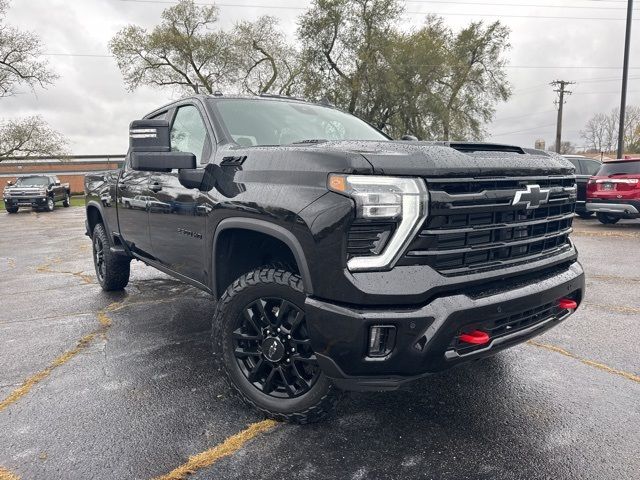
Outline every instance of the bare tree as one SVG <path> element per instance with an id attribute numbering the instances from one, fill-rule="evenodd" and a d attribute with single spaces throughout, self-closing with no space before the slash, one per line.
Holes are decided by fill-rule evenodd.
<path id="1" fill-rule="evenodd" d="M 240 76 L 242 79 L 243 89 L 253 94 L 274 93 L 285 95 L 297 94 L 300 89 L 300 79 L 301 69 L 299 52 L 288 44 L 284 35 L 278 28 L 278 20 L 271 16 L 261 16 L 254 22 L 244 21 L 237 24 L 232 34 L 239 63 Z"/>
<path id="2" fill-rule="evenodd" d="M 598 113 L 591 118 L 580 133 L 581 138 L 585 140 L 588 149 L 598 152 L 610 152 L 612 145 L 612 140 L 609 120 L 608 116 L 602 113 Z"/>
<path id="3" fill-rule="evenodd" d="M 66 142 L 62 135 L 54 130 L 39 116 L 33 116 L 20 119 L 10 120 L 0 123 L 0 162 L 3 158 L 17 156 L 61 155 L 66 153 L 64 146 Z"/>
<path id="4" fill-rule="evenodd" d="M 8 6 L 7 0 L 0 0 L 0 99 L 17 94 L 21 86 L 33 90 L 37 87 L 47 87 L 58 77 L 49 67 L 47 62 L 41 58 L 42 48 L 41 42 L 37 35 L 31 32 L 21 31 L 5 23 L 5 17 Z M 0 161 L 8 156 L 21 155 L 29 156 L 42 155 L 56 155 L 65 153 L 66 140 L 58 133 L 49 127 L 41 117 L 35 116 L 22 119 L 6 120 L 0 120 Z"/>
<path id="5" fill-rule="evenodd" d="M 608 114 L 599 113 L 593 116 L 587 123 L 581 132 L 581 136 L 587 143 L 588 148 L 601 152 L 609 153 L 613 152 L 616 146 L 619 120 L 620 116 L 619 109 L 615 108 Z M 636 106 L 628 106 L 626 110 L 624 136 L 625 134 L 625 143 L 628 151 L 640 151 L 640 108 Z"/>
<path id="6" fill-rule="evenodd" d="M 198 6 L 191 0 L 181 0 L 178 4 L 164 10 L 161 23 L 150 32 L 140 26 L 130 25 L 119 31 L 110 43 L 110 49 L 116 59 L 128 89 L 133 90 L 142 85 L 152 85 L 162 87 L 173 87 L 179 90 L 197 92 L 201 89 L 208 93 L 235 83 L 236 62 L 232 40 L 229 34 L 216 28 L 218 17 L 218 9 L 214 6 Z"/>

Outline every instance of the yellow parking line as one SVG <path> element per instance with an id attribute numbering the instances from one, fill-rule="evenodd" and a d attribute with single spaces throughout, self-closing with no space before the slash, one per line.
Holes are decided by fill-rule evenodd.
<path id="1" fill-rule="evenodd" d="M 573 236 L 594 237 L 607 237 L 630 238 L 636 238 L 640 237 L 640 233 L 633 232 L 613 231 L 588 231 L 584 230 L 574 229 L 571 235 Z"/>
<path id="2" fill-rule="evenodd" d="M 10 393 L 7 397 L 0 402 L 0 412 L 1 412 L 30 392 L 34 386 L 49 376 L 53 370 L 69 361 L 83 350 L 99 335 L 104 335 L 111 325 L 111 320 L 105 312 L 109 310 L 109 306 L 105 309 L 97 312 L 97 318 L 100 325 L 99 328 L 84 336 L 79 340 L 74 348 L 66 351 L 59 356 L 48 366 L 44 369 L 28 378 L 17 388 Z"/>
<path id="3" fill-rule="evenodd" d="M 20 477 L 8 470 L 2 467 L 0 467 L 0 480 L 20 480 Z"/>
<path id="4" fill-rule="evenodd" d="M 155 480 L 183 480 L 189 475 L 200 469 L 210 466 L 217 461 L 233 454 L 243 447 L 247 442 L 260 434 L 268 431 L 274 428 L 279 422 L 271 420 L 265 420 L 260 422 L 254 423 L 244 430 L 227 438 L 225 441 L 218 445 L 196 455 L 190 457 L 188 461 L 165 475 L 156 478 Z"/>
<path id="5" fill-rule="evenodd" d="M 576 360 L 584 364 L 612 374 L 614 374 L 635 382 L 640 383 L 640 376 L 635 374 L 610 367 L 604 364 L 583 358 L 573 353 L 556 346 L 535 341 L 529 340 L 527 343 L 534 346 L 558 353 L 565 356 Z"/>

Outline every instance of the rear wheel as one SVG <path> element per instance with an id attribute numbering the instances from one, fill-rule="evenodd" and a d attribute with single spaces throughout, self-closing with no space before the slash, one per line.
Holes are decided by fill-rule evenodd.
<path id="1" fill-rule="evenodd" d="M 70 196 L 68 192 L 65 195 L 65 197 L 62 204 L 64 208 L 65 207 L 69 207 L 70 205 Z"/>
<path id="2" fill-rule="evenodd" d="M 128 284 L 130 275 L 130 258 L 115 254 L 111 252 L 106 232 L 102 223 L 98 223 L 94 228 L 92 236 L 92 247 L 95 270 L 98 281 L 104 291 L 122 290 Z"/>
<path id="3" fill-rule="evenodd" d="M 597 217 L 600 222 L 604 224 L 613 224 L 617 223 L 620 219 L 620 217 L 610 214 L 601 212 L 597 212 Z"/>
<path id="4" fill-rule="evenodd" d="M 320 369 L 315 354 L 312 349 L 304 311 L 304 296 L 301 277 L 288 271 L 271 267 L 263 267 L 242 276 L 227 289 L 218 303 L 213 320 L 213 339 L 218 361 L 223 368 L 227 381 L 245 402 L 258 409 L 271 418 L 297 423 L 308 423 L 322 420 L 334 410 L 340 394 Z"/>

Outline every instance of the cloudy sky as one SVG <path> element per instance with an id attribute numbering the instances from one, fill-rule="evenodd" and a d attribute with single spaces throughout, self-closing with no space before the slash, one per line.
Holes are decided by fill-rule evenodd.
<path id="1" fill-rule="evenodd" d="M 598 112 L 608 112 L 619 104 L 626 7 L 626 0 L 466 0 L 406 1 L 405 28 L 419 25 L 428 13 L 441 14 L 453 28 L 458 29 L 471 21 L 499 19 L 512 29 L 508 74 L 514 90 L 513 98 L 499 106 L 494 122 L 487 127 L 492 136 L 488 140 L 532 146 L 536 138 L 544 138 L 549 146 L 554 141 L 556 113 L 554 103 L 555 95 L 548 83 L 556 79 L 575 81 L 565 109 L 564 139 L 582 145 L 579 132 L 589 117 Z M 125 152 L 127 145 L 127 127 L 129 122 L 175 97 L 175 93 L 144 88 L 127 93 L 114 59 L 109 57 L 108 42 L 118 30 L 130 23 L 151 27 L 159 22 L 161 11 L 173 2 L 169 0 L 11 0 L 7 23 L 37 32 L 41 37 L 49 60 L 60 78 L 53 87 L 3 100 L 0 104 L 0 118 L 39 114 L 68 138 L 73 154 L 112 154 Z M 220 8 L 220 26 L 225 29 L 242 19 L 254 19 L 263 14 L 278 16 L 285 31 L 294 38 L 296 18 L 311 0 L 222 0 L 216 3 Z M 636 6 L 632 44 L 628 104 L 640 105 L 640 6 Z"/>

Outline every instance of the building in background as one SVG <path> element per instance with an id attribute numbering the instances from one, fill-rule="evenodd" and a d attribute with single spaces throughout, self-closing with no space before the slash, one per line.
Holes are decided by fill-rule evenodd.
<path id="1" fill-rule="evenodd" d="M 14 157 L 5 159 L 0 162 L 0 191 L 3 190 L 8 181 L 15 181 L 17 177 L 40 174 L 50 174 L 57 175 L 61 182 L 70 184 L 72 194 L 84 194 L 84 177 L 87 172 L 104 170 L 117 169 L 123 164 L 125 155 L 86 155 L 84 156 L 66 156 L 57 158 L 45 157 L 30 157 L 26 158 Z"/>

